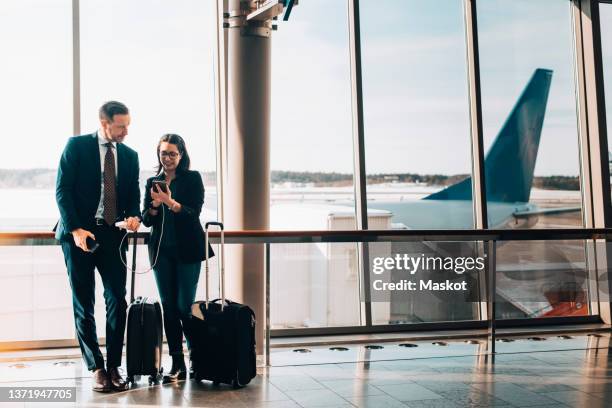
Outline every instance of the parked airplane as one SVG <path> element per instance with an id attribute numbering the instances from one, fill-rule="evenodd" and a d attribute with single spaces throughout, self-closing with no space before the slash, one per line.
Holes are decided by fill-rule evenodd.
<path id="1" fill-rule="evenodd" d="M 539 209 L 529 201 L 534 175 L 534 171 L 553 71 L 546 69 L 536 69 L 530 80 L 493 143 L 485 158 L 485 177 L 488 219 L 488 228 L 515 227 L 523 227 L 535 224 L 538 215 L 547 215 L 580 210 L 579 206 L 549 209 Z M 394 215 L 393 221 L 412 229 L 473 229 L 472 178 L 468 177 L 462 181 L 414 202 L 371 202 L 368 207 L 391 211 Z"/>
<path id="2" fill-rule="evenodd" d="M 580 211 L 580 207 L 541 209 L 529 202 L 540 139 L 553 72 L 547 69 L 536 69 L 485 157 L 485 180 L 489 228 L 521 228 L 535 225 L 538 216 Z M 504 261 L 498 264 L 500 275 L 497 291 L 498 311 L 502 317 L 581 315 L 587 313 L 583 285 L 586 271 L 574 267 L 562 253 L 554 248 L 555 242 L 537 246 L 512 243 L 499 247 L 498 252 Z M 473 229 L 472 178 L 468 178 L 415 202 L 368 202 L 369 209 L 391 211 L 395 227 L 415 229 Z M 430 293 L 412 294 L 391 293 L 392 315 L 432 321 L 439 319 L 459 320 L 472 318 L 475 310 L 466 303 L 467 298 L 463 294 Z M 431 242 L 427 243 L 393 243 L 392 253 L 420 253 L 454 256 L 471 251 L 469 244 Z M 443 279 L 467 279 L 471 288 L 478 288 L 479 276 L 459 276 L 449 273 L 430 275 Z M 391 279 L 400 279 L 399 273 Z"/>

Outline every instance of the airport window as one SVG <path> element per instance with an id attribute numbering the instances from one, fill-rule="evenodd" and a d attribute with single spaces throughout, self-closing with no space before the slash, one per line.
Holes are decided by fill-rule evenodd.
<path id="1" fill-rule="evenodd" d="M 369 225 L 373 229 L 473 229 L 472 189 L 469 179 L 471 171 L 465 40 L 462 2 L 455 0 L 436 2 L 386 0 L 386 1 L 360 1 L 365 140 L 368 210 L 371 218 L 384 212 L 390 215 L 387 225 Z M 448 195 L 448 188 L 456 190 Z"/>
<path id="2" fill-rule="evenodd" d="M 279 23 L 279 30 L 272 34 L 271 156 L 271 181 L 270 230 L 350 230 L 356 227 L 353 179 L 353 151 L 347 2 L 315 0 L 301 3 L 288 24 Z M 274 328 L 294 328 L 360 325 L 359 279 L 356 244 L 279 244 L 271 246 L 271 322 Z M 321 10 L 325 10 L 325 18 L 321 19 Z"/>
<path id="3" fill-rule="evenodd" d="M 215 88 L 213 52 L 216 46 L 216 2 L 191 0 L 178 3 L 138 1 L 125 2 L 113 0 L 100 7 L 94 2 L 80 2 L 82 104 L 81 113 L 83 133 L 94 132 L 98 128 L 97 108 L 107 100 L 114 99 L 124 102 L 131 110 L 131 125 L 125 143 L 139 153 L 141 173 L 141 186 L 157 167 L 156 146 L 161 136 L 166 133 L 176 133 L 184 138 L 191 160 L 191 168 L 202 172 L 206 190 L 205 205 L 202 218 L 207 220 L 216 219 L 215 150 Z"/>
<path id="4" fill-rule="evenodd" d="M 131 2 L 109 1 L 101 8 L 93 2 L 80 2 L 81 133 L 94 132 L 99 126 L 97 110 L 103 102 L 114 99 L 124 102 L 131 110 L 132 121 L 126 143 L 139 153 L 142 185 L 155 171 L 157 142 L 164 133 L 177 133 L 185 138 L 194 169 L 203 172 L 206 189 L 206 199 L 202 219 L 216 219 L 215 150 L 215 104 L 213 53 L 216 42 L 215 3 L 194 1 L 180 3 L 135 1 Z M 0 172 L 0 230 L 5 231 L 37 231 L 50 232 L 59 217 L 55 197 L 55 180 L 59 158 L 68 138 L 73 135 L 72 55 L 72 2 L 68 0 L 3 1 L 0 7 L 0 50 L 4 57 L 0 69 L 0 103 L 6 134 L 11 136 L 11 154 L 4 157 Z M 0 324 L 7 329 L 1 332 L 0 341 L 21 341 L 74 338 L 71 295 L 60 246 L 4 246 L 0 247 L 0 280 Z M 138 275 L 137 295 L 158 297 L 152 274 Z M 96 273 L 96 315 L 98 322 L 104 321 L 103 285 Z M 144 271 L 149 265 L 146 248 L 140 247 L 137 270 Z M 105 337 L 105 326 L 98 324 L 98 336 Z M 201 284 L 197 296 L 201 298 L 203 288 Z"/>
<path id="5" fill-rule="evenodd" d="M 2 0 L 0 7 L 0 102 L 7 148 L 0 164 L 0 232 L 51 231 L 59 216 L 55 200 L 55 180 L 60 153 L 74 131 L 73 108 L 78 107 L 81 134 L 98 129 L 97 109 L 110 98 L 127 103 L 133 118 L 126 144 L 139 152 L 142 185 L 157 170 L 156 146 L 163 133 L 177 133 L 185 138 L 194 169 L 202 173 L 207 192 L 201 222 L 218 218 L 215 133 L 216 5 L 214 1 L 161 2 L 108 0 L 103 8 L 91 1 L 52 0 Z M 471 147 L 463 0 L 360 0 L 368 229 L 474 229 L 471 175 Z M 490 0 L 477 2 L 488 223 L 489 228 L 553 228 L 583 227 L 570 0 Z M 288 23 L 279 22 L 271 38 L 271 165 L 270 230 L 350 230 L 356 228 L 354 187 L 352 109 L 347 1 L 310 0 L 301 4 Z M 441 294 L 427 287 L 417 294 L 390 288 L 376 292 L 376 263 L 405 255 L 414 259 L 478 259 L 484 256 L 483 242 L 404 242 L 395 238 L 363 244 L 369 255 L 361 258 L 356 242 L 270 243 L 270 324 L 275 330 L 320 328 L 347 332 L 371 319 L 372 331 L 393 329 L 387 325 L 474 321 L 483 318 L 482 270 L 436 275 L 453 286 L 467 280 L 469 292 Z M 599 315 L 597 279 L 591 279 L 590 248 L 584 240 L 498 241 L 495 252 L 497 319 L 519 319 Z M 61 248 L 49 239 L 13 238 L 7 234 L 0 243 L 0 328 L 0 346 L 11 342 L 75 339 L 71 295 Z M 599 3 L 608 135 L 612 134 L 612 29 L 612 0 Z M 143 273 L 150 265 L 146 246 L 138 246 L 136 296 L 160 297 L 152 273 Z M 79 3 L 79 96 L 73 101 L 73 6 Z M 96 273 L 98 335 L 105 338 L 103 286 Z M 210 298 L 218 298 L 217 256 L 211 261 Z M 405 276 L 396 267 L 380 272 L 397 289 Z M 195 298 L 204 299 L 204 265 Z M 418 270 L 425 283 L 439 270 Z M 365 290 L 372 301 L 365 305 Z"/>
<path id="6" fill-rule="evenodd" d="M 157 162 L 156 148 L 161 135 L 168 133 L 176 133 L 183 137 L 190 156 L 192 169 L 200 171 L 205 185 L 205 203 L 201 216 L 202 221 L 216 220 L 217 202 L 215 176 L 215 92 L 213 51 L 216 45 L 216 3 L 192 0 L 178 4 L 165 2 L 152 3 L 144 0 L 125 2 L 115 0 L 106 3 L 102 9 L 93 2 L 81 2 L 81 57 L 82 99 L 81 115 L 84 133 L 95 131 L 98 126 L 97 109 L 105 100 L 116 99 L 125 103 L 131 110 L 131 123 L 126 144 L 138 151 L 141 171 L 140 180 L 141 187 L 156 172 Z M 159 296 L 151 273 L 137 276 L 137 296 Z M 141 247 L 137 263 L 139 272 L 148 269 L 149 261 L 146 249 Z M 96 314 L 104 317 L 104 305 L 100 301 L 96 305 Z M 102 282 L 97 280 L 98 299 L 101 298 Z M 105 331 L 100 327 L 98 334 L 103 337 Z M 199 285 L 199 297 L 203 292 L 203 285 Z M 106 22 L 112 22 L 107 28 Z"/>
<path id="7" fill-rule="evenodd" d="M 490 228 L 553 228 L 582 226 L 577 122 L 574 76 L 573 39 L 570 14 L 570 2 L 564 0 L 518 1 L 493 0 L 478 3 L 478 16 L 481 78 L 486 187 Z"/>
<path id="8" fill-rule="evenodd" d="M 5 150 L 12 152 L 3 156 L 0 173 L 0 231 L 36 230 L 51 231 L 58 216 L 53 193 L 56 168 L 65 140 L 72 132 L 72 18 L 72 5 L 70 0 L 10 0 L 0 2 L 0 52 L 2 56 L 0 67 L 0 112 L 2 112 L 4 141 L 9 143 Z"/>
<path id="9" fill-rule="evenodd" d="M 319 243 L 317 244 L 275 244 L 271 246 L 271 293 L 270 306 L 271 328 L 276 329 L 323 327 L 360 326 L 359 271 L 357 264 L 357 245 L 353 243 Z"/>
<path id="10" fill-rule="evenodd" d="M 71 15 L 72 5 L 70 0 L 11 0 L 0 2 L 0 52 L 2 59 L 0 67 L 0 111 L 2 116 L 4 148 L 0 169 L 0 231 L 51 231 L 58 217 L 53 191 L 57 163 L 65 141 L 72 131 L 72 50 Z M 58 321 L 70 321 L 72 313 L 67 279 L 58 280 L 50 273 L 55 267 L 65 275 L 63 261 L 57 247 L 0 246 L 0 341 L 56 339 L 73 336 L 73 323 L 66 328 L 50 323 Z"/>
<path id="11" fill-rule="evenodd" d="M 386 1 L 360 1 L 366 169 L 367 184 L 368 225 L 370 229 L 470 229 L 474 227 L 471 179 L 470 132 L 464 21 L 462 1 L 450 0 L 435 2 L 384 0 Z M 407 296 L 397 296 L 393 292 L 386 303 L 378 301 L 372 304 L 372 319 L 375 324 L 385 324 L 469 320 L 478 318 L 470 302 L 439 302 L 439 307 L 418 307 L 432 302 L 438 305 L 438 299 L 425 300 L 414 292 Z M 422 252 L 411 243 L 395 242 L 370 245 L 370 259 L 380 252 L 391 255 Z M 391 281 L 401 281 L 401 272 L 394 271 Z"/>
<path id="12" fill-rule="evenodd" d="M 446 322 L 476 320 L 480 318 L 480 285 L 486 262 L 482 245 L 476 242 L 446 242 L 442 241 L 416 242 L 393 241 L 372 243 L 368 244 L 370 265 L 369 272 L 373 325 L 410 324 L 429 322 Z"/>
<path id="13" fill-rule="evenodd" d="M 312 230 L 355 229 L 353 189 L 353 155 L 351 109 L 350 66 L 348 42 L 347 2 L 337 1 L 313 0 L 299 4 L 299 12 L 293 13 L 289 23 L 279 24 L 279 30 L 272 34 L 271 129 L 271 188 L 270 229 L 275 230 Z M 321 18 L 321 10 L 325 10 L 325 18 Z"/>
<path id="14" fill-rule="evenodd" d="M 587 316 L 591 313 L 589 300 L 597 297 L 593 279 L 589 279 L 589 267 L 585 253 L 590 247 L 585 241 L 566 240 L 562 241 L 523 241 L 501 242 L 497 244 L 496 263 L 496 314 L 498 319 L 510 319 Z"/>
<path id="15" fill-rule="evenodd" d="M 583 227 L 579 159 L 576 102 L 574 79 L 573 37 L 571 25 L 571 3 L 565 0 L 519 1 L 494 0 L 478 3 L 478 14 L 485 165 L 487 204 L 489 228 L 548 228 Z M 584 276 L 588 270 L 583 241 L 546 242 L 501 243 L 497 248 L 498 274 L 497 300 L 500 305 L 497 312 L 499 318 L 520 318 L 589 315 L 587 281 Z"/>
<path id="16" fill-rule="evenodd" d="M 608 151 L 612 150 L 610 147 L 612 146 L 611 140 L 612 130 L 612 26 L 610 23 L 612 20 L 612 4 L 608 3 L 600 3 L 599 7 L 600 13 L 602 52 L 602 56 L 604 79 L 604 89 L 606 104 L 606 117 L 608 141 Z M 612 163 L 612 157 L 609 157 L 609 163 Z"/>

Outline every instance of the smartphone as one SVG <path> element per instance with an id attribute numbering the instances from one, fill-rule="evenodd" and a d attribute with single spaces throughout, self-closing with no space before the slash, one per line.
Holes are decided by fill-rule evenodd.
<path id="1" fill-rule="evenodd" d="M 163 191 L 164 193 L 168 193 L 168 186 L 166 182 L 167 181 L 155 180 L 153 182 L 154 185 L 159 187 L 159 191 Z"/>
<path id="2" fill-rule="evenodd" d="M 98 249 L 99 245 L 95 240 L 90 237 L 87 237 L 86 240 L 86 245 L 88 249 L 91 253 L 93 253 Z"/>

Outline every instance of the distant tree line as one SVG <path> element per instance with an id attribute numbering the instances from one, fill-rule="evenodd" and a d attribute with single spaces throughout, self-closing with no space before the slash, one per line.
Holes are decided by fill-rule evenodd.
<path id="1" fill-rule="evenodd" d="M 379 174 L 367 175 L 367 184 L 373 184 L 390 183 L 394 182 L 403 183 L 408 183 L 423 184 L 435 186 L 444 186 L 453 184 L 467 178 L 468 174 L 462 174 L 449 176 L 437 174 L 427 175 L 408 173 L 401 173 L 397 174 Z"/>
<path id="2" fill-rule="evenodd" d="M 580 191 L 580 182 L 578 177 L 564 176 L 549 176 L 547 177 L 534 177 L 534 186 L 541 189 L 566 190 L 573 190 Z"/>
<path id="3" fill-rule="evenodd" d="M 27 169 L 23 170 L 5 169 L 0 169 L 0 188 L 16 188 L 47 189 L 54 188 L 57 170 L 53 169 Z M 312 185 L 318 187 L 339 187 L 353 185 L 353 175 L 347 173 L 272 171 L 271 176 L 272 183 L 292 183 Z M 450 176 L 437 174 L 427 175 L 408 173 L 390 173 L 386 174 L 372 174 L 367 176 L 367 184 L 398 183 L 410 183 L 437 186 L 445 186 L 454 184 L 468 177 L 467 174 L 454 175 Z M 534 187 L 552 190 L 580 190 L 579 178 L 570 176 L 547 176 L 545 177 L 534 177 Z M 216 181 L 216 172 L 201 172 L 205 185 L 214 185 Z M 142 182 L 153 175 L 153 171 L 141 171 L 140 178 Z"/>
<path id="4" fill-rule="evenodd" d="M 42 189 L 51 187 L 55 185 L 55 182 L 57 170 L 45 169 L 32 169 L 22 170 L 0 169 L 0 188 L 30 188 L 34 189 L 38 188 Z"/>
<path id="5" fill-rule="evenodd" d="M 272 171 L 272 183 L 296 183 L 309 184 L 320 187 L 329 186 L 341 186 L 352 185 L 353 181 L 353 175 L 345 173 L 305 172 L 277 171 Z M 470 175 L 464 174 L 452 175 L 430 174 L 400 173 L 384 173 L 367 175 L 367 184 L 396 183 L 407 183 L 422 184 L 434 186 L 446 186 L 454 184 L 466 179 Z M 552 190 L 580 190 L 580 185 L 579 178 L 575 176 L 536 176 L 533 183 L 534 187 Z"/>
<path id="6" fill-rule="evenodd" d="M 345 185 L 351 185 L 353 181 L 353 177 L 352 174 L 347 174 L 331 172 L 332 173 L 316 172 L 302 172 L 280 171 L 271 171 L 271 183 L 282 183 L 287 182 L 308 184 L 313 183 L 318 186 Z"/>
<path id="7" fill-rule="evenodd" d="M 0 169 L 0 189 L 5 188 L 40 189 L 50 189 L 55 188 L 57 169 Z M 216 182 L 215 172 L 200 172 L 204 181 L 205 185 L 214 185 Z M 140 175 L 140 179 L 141 183 L 156 173 L 149 170 L 141 170 Z"/>

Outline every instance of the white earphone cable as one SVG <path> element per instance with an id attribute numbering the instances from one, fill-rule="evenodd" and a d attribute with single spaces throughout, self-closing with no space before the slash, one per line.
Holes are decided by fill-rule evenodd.
<path id="1" fill-rule="evenodd" d="M 160 207 L 162 208 L 162 218 L 160 234 L 159 242 L 158 243 L 154 260 L 149 269 L 139 272 L 134 270 L 134 273 L 139 274 L 145 274 L 151 271 L 156 266 L 158 258 L 160 252 L 160 248 L 163 237 L 164 232 L 165 216 L 165 205 L 162 203 Z M 122 252 L 122 248 L 125 238 L 128 236 L 129 232 L 127 228 L 125 233 L 121 240 L 119 247 L 119 253 L 120 259 L 123 265 L 128 269 L 127 260 L 123 260 Z"/>

